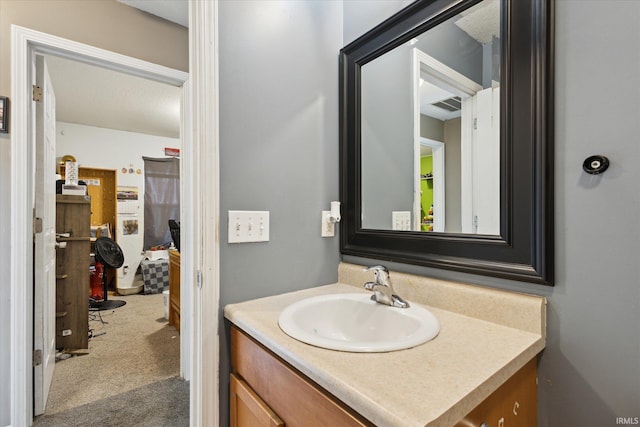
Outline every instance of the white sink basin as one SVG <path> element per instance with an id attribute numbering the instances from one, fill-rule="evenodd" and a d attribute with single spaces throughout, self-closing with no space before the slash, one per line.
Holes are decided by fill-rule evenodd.
<path id="1" fill-rule="evenodd" d="M 318 347 L 349 352 L 386 352 L 410 348 L 432 340 L 438 333 L 441 328 L 436 317 L 425 308 L 414 303 L 408 308 L 396 308 L 376 303 L 370 299 L 371 294 L 332 294 L 308 298 L 292 304 L 283 310 L 279 318 L 279 326 L 288 335 L 298 340 Z"/>

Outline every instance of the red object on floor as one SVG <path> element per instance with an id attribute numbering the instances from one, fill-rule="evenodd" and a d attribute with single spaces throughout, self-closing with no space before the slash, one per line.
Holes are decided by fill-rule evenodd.
<path id="1" fill-rule="evenodd" d="M 91 271 L 90 278 L 90 297 L 95 300 L 104 300 L 104 290 L 103 283 L 104 271 L 104 267 L 102 263 L 96 261 L 95 266 L 95 270 Z"/>

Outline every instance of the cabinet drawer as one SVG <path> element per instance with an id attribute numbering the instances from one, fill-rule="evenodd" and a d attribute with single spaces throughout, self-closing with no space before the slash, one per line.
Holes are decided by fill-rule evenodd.
<path id="1" fill-rule="evenodd" d="M 244 381 L 232 374 L 230 376 L 230 427 L 284 427 L 284 423 Z"/>
<path id="2" fill-rule="evenodd" d="M 343 403 L 284 362 L 260 344 L 232 325 L 231 332 L 231 363 L 233 372 L 242 378 L 257 394 L 284 422 L 287 427 L 314 427 L 325 426 L 329 427 L 368 426 L 374 425 L 364 419 Z"/>

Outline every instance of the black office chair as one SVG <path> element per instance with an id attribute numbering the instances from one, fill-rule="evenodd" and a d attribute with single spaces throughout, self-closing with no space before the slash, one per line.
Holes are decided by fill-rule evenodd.
<path id="1" fill-rule="evenodd" d="M 180 224 L 176 221 L 172 219 L 169 219 L 168 221 L 170 233 L 172 240 L 177 251 L 180 252 Z"/>

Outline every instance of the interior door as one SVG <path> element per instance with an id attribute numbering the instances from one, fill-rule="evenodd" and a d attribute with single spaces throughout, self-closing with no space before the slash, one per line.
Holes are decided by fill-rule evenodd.
<path id="1" fill-rule="evenodd" d="M 44 413 L 55 366 L 55 307 L 56 286 L 55 263 L 55 221 L 56 199 L 55 170 L 56 161 L 55 152 L 56 143 L 55 97 L 44 57 L 36 55 L 36 84 L 41 90 L 41 100 L 35 102 L 36 144 L 36 155 L 35 206 L 34 215 L 43 226 L 35 228 L 34 241 L 34 340 L 33 347 L 36 354 L 40 352 L 39 362 L 34 363 L 34 414 L 39 415 Z"/>
<path id="2" fill-rule="evenodd" d="M 476 116 L 477 120 L 476 133 L 473 149 L 473 207 L 474 233 L 494 235 L 500 235 L 500 146 L 499 123 L 499 88 L 488 88 L 477 93 L 477 105 Z"/>

